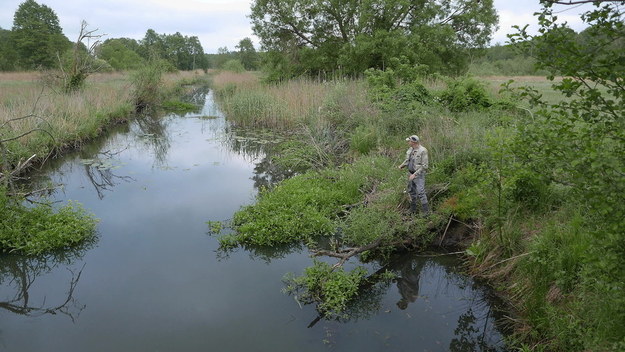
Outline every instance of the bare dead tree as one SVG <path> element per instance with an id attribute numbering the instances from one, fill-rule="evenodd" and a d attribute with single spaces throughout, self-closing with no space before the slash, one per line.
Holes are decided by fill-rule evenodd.
<path id="1" fill-rule="evenodd" d="M 56 53 L 60 71 L 48 73 L 44 80 L 52 83 L 57 82 L 67 94 L 82 88 L 87 77 L 91 74 L 102 70 L 102 64 L 99 64 L 95 58 L 95 51 L 105 34 L 95 34 L 100 29 L 89 30 L 87 21 L 81 20 L 81 28 L 78 37 L 75 43 L 69 63 L 64 62 L 60 54 Z"/>

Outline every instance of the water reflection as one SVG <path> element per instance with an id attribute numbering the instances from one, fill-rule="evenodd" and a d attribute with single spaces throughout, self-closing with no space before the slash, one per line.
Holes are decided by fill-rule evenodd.
<path id="1" fill-rule="evenodd" d="M 401 298 L 396 304 L 399 309 L 404 310 L 406 309 L 409 303 L 415 302 L 419 294 L 419 284 L 421 271 L 425 263 L 424 261 L 405 260 L 404 262 L 400 264 L 400 269 L 398 270 L 398 276 L 396 280 L 398 290 L 401 296 Z"/>
<path id="2" fill-rule="evenodd" d="M 116 152 L 106 151 L 98 153 L 92 159 L 81 159 L 84 166 L 85 175 L 94 189 L 99 199 L 103 199 L 106 191 L 112 191 L 115 186 L 122 182 L 127 182 L 136 181 L 131 176 L 123 176 L 115 174 L 114 170 L 118 168 L 118 165 L 115 165 L 115 156 L 123 151 L 123 150 Z"/>
<path id="3" fill-rule="evenodd" d="M 470 308 L 458 318 L 458 324 L 454 332 L 456 336 L 450 343 L 449 350 L 453 352 L 484 351 L 493 352 L 501 350 L 492 346 L 490 341 L 486 338 L 489 331 L 489 319 L 491 315 L 491 309 L 488 307 L 488 312 L 486 317 L 479 320 L 473 308 Z"/>
<path id="4" fill-rule="evenodd" d="M 457 352 L 472 351 L 506 351 L 499 330 L 499 322 L 503 321 L 502 314 L 496 310 L 497 302 L 495 298 L 490 296 L 489 291 L 458 271 L 458 262 L 452 258 L 424 257 L 412 253 L 394 257 L 383 265 L 378 264 L 378 269 L 367 277 L 361 286 L 355 299 L 350 302 L 344 316 L 330 317 L 319 314 L 307 325 L 311 329 L 321 322 L 335 321 L 344 324 L 352 324 L 359 321 L 375 320 L 394 311 L 388 307 L 388 299 L 393 299 L 392 304 L 398 308 L 397 314 L 404 314 L 417 329 L 424 330 L 436 321 L 442 321 L 447 326 L 456 323 L 446 333 L 450 334 L 447 343 L 445 350 Z M 392 272 L 396 277 L 389 281 L 384 273 Z"/>
<path id="5" fill-rule="evenodd" d="M 249 131 L 238 129 L 230 129 L 227 134 L 224 143 L 230 149 L 236 152 L 255 164 L 254 169 L 254 174 L 252 178 L 255 189 L 265 189 L 270 188 L 280 182 L 297 174 L 300 170 L 289 169 L 274 161 L 274 156 L 279 153 L 280 143 L 284 141 L 283 137 L 278 136 L 270 131 L 261 130 Z"/>
<path id="6" fill-rule="evenodd" d="M 131 124 L 131 128 L 134 134 L 139 137 L 138 139 L 148 151 L 154 155 L 154 162 L 153 167 L 158 168 L 167 167 L 168 153 L 171 147 L 171 135 L 167 133 L 168 123 L 172 119 L 166 119 L 152 115 L 146 115 L 137 119 Z"/>
<path id="7" fill-rule="evenodd" d="M 60 251 L 45 255 L 36 256 L 2 255 L 0 262 L 0 284 L 2 296 L 0 296 L 0 309 L 19 315 L 31 317 L 38 317 L 44 315 L 63 315 L 69 317 L 74 322 L 86 306 L 81 304 L 74 295 L 85 265 L 76 270 L 70 268 L 74 263 L 80 261 L 87 250 L 93 247 L 95 239 L 77 248 L 66 251 Z M 70 274 L 70 278 L 66 284 L 66 293 L 54 299 L 54 303 L 49 303 L 46 296 L 41 297 L 31 291 L 36 291 L 35 286 L 36 280 L 55 271 L 59 267 L 66 267 Z"/>
<path id="8" fill-rule="evenodd" d="M 181 100 L 195 105 L 197 109 L 191 112 L 194 116 L 198 114 L 206 107 L 207 97 L 210 92 L 210 86 L 193 86 L 193 88 L 184 95 Z"/>
<path id="9" fill-rule="evenodd" d="M 272 247 L 264 246 L 260 246 L 245 244 L 240 247 L 224 249 L 220 247 L 216 252 L 217 257 L 220 261 L 229 259 L 234 252 L 243 251 L 247 253 L 251 259 L 263 261 L 266 264 L 270 264 L 271 262 L 285 258 L 295 253 L 302 253 L 304 250 L 304 245 L 300 243 L 294 243 L 292 244 L 275 245 Z"/>

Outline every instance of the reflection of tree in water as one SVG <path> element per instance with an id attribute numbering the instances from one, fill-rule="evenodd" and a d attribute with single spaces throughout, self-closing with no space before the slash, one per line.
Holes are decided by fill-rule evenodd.
<path id="1" fill-rule="evenodd" d="M 253 180 L 255 188 L 259 189 L 266 188 L 270 188 L 279 182 L 295 175 L 299 171 L 286 168 L 273 161 L 273 156 L 278 152 L 279 144 L 284 140 L 271 132 L 263 131 L 248 131 L 239 129 L 229 130 L 226 135 L 225 144 L 232 150 L 240 154 L 247 160 L 255 163 Z"/>
<path id="2" fill-rule="evenodd" d="M 449 350 L 453 352 L 471 352 L 476 351 L 489 352 L 504 351 L 503 347 L 500 347 L 501 341 L 491 341 L 493 326 L 496 322 L 494 317 L 495 313 L 491 306 L 495 303 L 487 301 L 485 297 L 471 300 L 468 307 L 463 314 L 459 315 L 457 327 L 454 331 L 456 337 L 450 341 Z M 484 316 L 480 316 L 479 312 L 486 312 Z"/>
<path id="3" fill-rule="evenodd" d="M 291 244 L 278 245 L 270 247 L 268 246 L 264 246 L 244 245 L 240 248 L 235 248 L 225 249 L 221 248 L 217 250 L 217 258 L 220 260 L 227 260 L 233 252 L 242 250 L 248 253 L 251 259 L 259 259 L 263 261 L 267 264 L 271 263 L 274 260 L 284 258 L 289 255 L 297 252 L 301 252 L 304 248 L 303 244 L 296 243 Z"/>
<path id="4" fill-rule="evenodd" d="M 201 87 L 196 87 L 187 93 L 182 96 L 181 100 L 189 103 L 193 104 L 198 107 L 196 111 L 192 111 L 195 113 L 199 113 L 203 106 L 205 105 L 207 96 L 210 91 L 210 86 L 199 86 Z"/>
<path id="5" fill-rule="evenodd" d="M 113 170 L 115 169 L 112 161 L 113 157 L 121 152 L 104 151 L 97 154 L 94 159 L 86 159 L 89 161 L 83 161 L 85 173 L 88 179 L 94 188 L 100 200 L 104 198 L 104 192 L 112 190 L 121 181 L 125 182 L 134 181 L 133 177 L 116 175 Z"/>
<path id="6" fill-rule="evenodd" d="M 382 300 L 391 285 L 391 281 L 384 274 L 393 269 L 389 264 L 383 266 L 365 278 L 363 282 L 358 288 L 358 292 L 355 299 L 353 299 L 348 303 L 344 313 L 338 316 L 328 316 L 320 312 L 316 318 L 308 325 L 308 329 L 314 326 L 323 319 L 329 320 L 333 320 L 344 323 L 369 319 L 380 311 L 382 304 Z"/>
<path id="7" fill-rule="evenodd" d="M 448 263 L 444 264 L 422 257 L 417 257 L 413 254 L 409 254 L 392 258 L 375 272 L 367 277 L 359 289 L 355 299 L 350 302 L 344 315 L 337 317 L 329 317 L 319 314 L 307 327 L 313 327 L 321 320 L 334 320 L 340 322 L 356 321 L 360 319 L 367 319 L 379 312 L 382 306 L 381 301 L 392 285 L 387 276 L 383 274 L 388 271 L 395 274 L 396 278 L 392 280 L 396 284 L 401 297 L 396 306 L 403 310 L 419 298 L 420 282 L 423 270 L 433 265 L 442 269 L 440 283 L 446 286 L 451 284 L 461 289 L 472 286 L 473 297 L 465 298 L 466 304 L 458 308 L 462 313 L 459 317 L 454 331 L 455 337 L 450 341 L 449 350 L 455 352 L 481 351 L 486 352 L 505 350 L 502 341 L 496 340 L 500 335 L 496 333 L 494 312 L 490 305 L 495 304 L 482 288 L 468 278 L 458 273 L 459 269 Z"/>
<path id="8" fill-rule="evenodd" d="M 76 249 L 39 256 L 29 256 L 5 255 L 0 258 L 0 282 L 3 286 L 3 290 L 9 289 L 14 292 L 6 297 L 0 297 L 0 308 L 19 315 L 35 317 L 48 314 L 53 315 L 61 314 L 68 316 L 73 322 L 85 308 L 74 298 L 74 293 L 80 279 L 84 265 L 77 271 L 69 270 L 71 274 L 66 295 L 62 300 L 52 304 L 46 302 L 46 297 L 35 303 L 30 293 L 37 278 L 50 272 L 58 266 L 70 266 L 75 260 L 80 260 L 86 251 L 94 245 L 95 240 Z"/>
<path id="9" fill-rule="evenodd" d="M 170 136 L 166 133 L 168 120 L 163 118 L 152 115 L 145 115 L 136 119 L 132 126 L 133 129 L 137 129 L 136 133 L 141 137 L 140 139 L 145 146 L 153 151 L 155 160 L 154 167 L 166 167 L 167 155 L 171 145 Z"/>

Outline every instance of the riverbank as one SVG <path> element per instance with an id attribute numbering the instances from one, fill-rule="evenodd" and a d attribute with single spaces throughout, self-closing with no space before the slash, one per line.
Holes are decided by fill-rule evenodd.
<path id="1" fill-rule="evenodd" d="M 486 278 L 509 303 L 511 308 L 510 322 L 517 330 L 512 344 L 524 350 L 539 351 L 619 350 L 623 344 L 623 311 L 614 307 L 623 307 L 622 278 L 612 267 L 620 261 L 600 256 L 600 252 L 610 253 L 611 258 L 618 253 L 597 237 L 600 228 L 586 204 L 581 203 L 575 188 L 547 177 L 540 167 L 541 160 L 532 160 L 525 147 L 524 125 L 542 123 L 513 90 L 493 96 L 486 84 L 475 79 L 445 80 L 418 79 L 406 81 L 390 72 L 370 72 L 366 80 L 318 82 L 303 79 L 265 87 L 249 74 L 221 73 L 214 78 L 216 92 L 229 120 L 236 125 L 294 132 L 276 162 L 308 170 L 259 197 L 257 204 L 243 209 L 236 215 L 233 226 L 239 235 L 224 238 L 226 246 L 293 241 L 292 231 L 271 231 L 282 227 L 269 220 L 268 214 L 280 213 L 279 204 L 289 204 L 288 209 L 297 209 L 297 220 L 282 219 L 288 224 L 312 222 L 323 227 L 307 227 L 305 236 L 294 240 L 308 243 L 315 237 L 331 233 L 339 248 L 380 245 L 378 234 L 384 234 L 382 244 L 395 245 L 409 235 L 431 241 L 433 231 L 443 238 L 452 224 L 467 227 L 472 240 L 465 249 L 467 267 L 477 276 Z M 430 152 L 431 163 L 427 186 L 434 215 L 427 220 L 407 218 L 404 175 L 393 167 L 401 162 L 406 146 L 404 140 L 409 134 L 418 134 Z M 340 271 L 332 287 L 343 287 L 341 294 L 330 296 L 319 280 L 326 279 L 327 268 L 315 264 L 304 277 L 293 281 L 310 296 L 326 301 L 343 302 L 351 298 L 363 274 Z M 333 188 L 323 180 L 347 181 L 346 190 L 358 189 L 360 193 L 341 204 L 341 187 Z M 341 235 L 336 239 L 335 228 L 341 228 Z M 334 191 L 338 193 L 330 200 L 326 195 Z M 546 146 L 558 140 L 543 140 Z M 372 256 L 384 255 L 383 249 Z"/>
<path id="2" fill-rule="evenodd" d="M 103 134 L 110 126 L 127 121 L 137 110 L 137 95 L 141 94 L 140 89 L 150 89 L 154 104 L 160 105 L 164 102 L 173 107 L 183 106 L 172 97 L 181 94 L 185 86 L 202 82 L 206 83 L 206 75 L 201 71 L 163 74 L 159 72 L 153 73 L 149 85 L 144 84 L 140 75 L 127 73 L 95 74 L 89 77 L 84 89 L 69 94 L 60 92 L 52 85 L 44 83 L 40 73 L 0 73 L 0 147 L 0 213 L 2 217 L 0 224 L 0 251 L 37 254 L 60 248 L 70 247 L 94 237 L 97 219 L 77 205 L 68 204 L 54 212 L 48 203 L 26 208 L 22 202 L 26 192 L 19 189 L 15 181 L 33 166 L 43 164 L 49 158 L 58 156 L 69 150 L 79 148 L 84 143 Z"/>
<path id="3" fill-rule="evenodd" d="M 101 134 L 107 125 L 124 122 L 135 113 L 132 73 L 117 73 L 95 74 L 89 76 L 84 89 L 71 94 L 65 94 L 57 90 L 52 86 L 44 84 L 40 72 L 17 72 L 15 73 L 0 73 L 0 136 L 7 139 L 22 136 L 6 143 L 8 151 L 7 162 L 15 166 L 20 160 L 24 161 L 34 155 L 39 162 L 48 157 L 69 148 L 79 147 L 83 142 Z M 203 71 L 166 73 L 159 84 L 161 91 L 167 98 L 179 92 L 181 86 L 191 84 L 205 78 Z"/>

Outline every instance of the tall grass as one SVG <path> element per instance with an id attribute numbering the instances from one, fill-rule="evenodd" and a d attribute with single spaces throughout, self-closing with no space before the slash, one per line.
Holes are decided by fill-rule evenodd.
<path id="1" fill-rule="evenodd" d="M 225 71 L 214 76 L 213 83 L 220 99 L 221 105 L 227 115 L 235 124 L 245 127 L 265 127 L 285 131 L 313 124 L 321 124 L 319 119 L 324 109 L 328 108 L 328 98 L 337 90 L 337 85 L 333 83 L 328 84 L 320 83 L 311 79 L 300 79 L 277 84 L 265 85 L 261 84 L 258 76 L 250 72 L 242 73 L 236 73 Z M 349 95 L 357 91 L 357 82 L 344 81 L 344 93 Z"/>
<path id="2" fill-rule="evenodd" d="M 131 82 L 128 73 L 93 74 L 88 78 L 84 89 L 70 94 L 64 94 L 52 87 L 42 83 L 40 73 L 34 72 L 0 73 L 0 133 L 0 137 L 9 138 L 21 135 L 29 131 L 34 132 L 10 143 L 9 147 L 11 164 L 36 153 L 41 159 L 54 150 L 77 145 L 82 141 L 97 136 L 107 124 L 124 120 L 130 116 L 134 110 Z M 199 74 L 198 72 L 168 73 L 163 80 L 165 89 L 171 89 L 182 80 L 194 80 Z"/>

